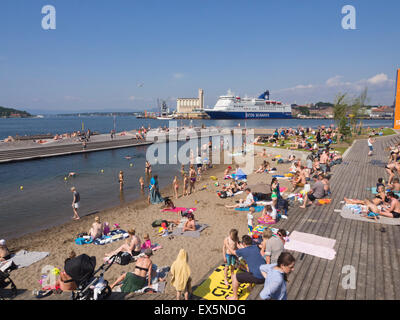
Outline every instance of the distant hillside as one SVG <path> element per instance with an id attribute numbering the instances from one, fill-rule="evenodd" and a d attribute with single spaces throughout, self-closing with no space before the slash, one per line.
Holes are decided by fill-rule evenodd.
<path id="1" fill-rule="evenodd" d="M 7 108 L 0 106 L 0 117 L 7 118 L 23 118 L 30 117 L 33 116 L 29 113 L 25 111 L 22 111 L 10 108 Z"/>

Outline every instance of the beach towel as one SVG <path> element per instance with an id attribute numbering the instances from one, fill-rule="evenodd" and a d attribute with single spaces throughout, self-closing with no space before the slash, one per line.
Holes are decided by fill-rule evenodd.
<path id="1" fill-rule="evenodd" d="M 196 224 L 196 231 L 187 231 L 183 232 L 181 227 L 178 227 L 173 230 L 171 234 L 171 235 L 178 236 L 185 236 L 189 237 L 196 238 L 200 237 L 200 233 L 209 226 L 206 224 Z"/>
<path id="2" fill-rule="evenodd" d="M 285 243 L 284 249 L 291 250 L 315 256 L 321 258 L 331 260 L 335 259 L 336 251 L 333 249 L 336 242 L 336 240 L 319 236 L 312 234 L 293 231 L 289 237 L 289 241 Z"/>
<path id="3" fill-rule="evenodd" d="M 357 214 L 357 209 L 355 208 L 350 207 L 349 205 L 345 205 L 341 210 L 336 210 L 339 211 L 342 218 L 361 221 L 368 222 L 383 224 L 390 225 L 400 225 L 400 219 L 398 218 L 391 218 L 383 216 L 380 215 L 378 219 L 377 220 L 364 217 L 361 216 L 361 214 Z"/>
<path id="4" fill-rule="evenodd" d="M 286 177 L 282 175 L 274 175 L 271 177 L 274 177 L 278 179 L 282 179 L 289 180 L 290 178 L 291 177 Z"/>
<path id="5" fill-rule="evenodd" d="M 172 264 L 171 267 L 171 272 L 172 276 L 171 283 L 177 291 L 185 291 L 188 282 L 190 278 L 191 272 L 190 266 L 188 265 L 187 258 L 187 254 L 185 250 L 181 248 L 176 259 Z"/>
<path id="6" fill-rule="evenodd" d="M 318 199 L 318 203 L 321 204 L 330 204 L 331 203 L 331 199 Z"/>
<path id="7" fill-rule="evenodd" d="M 121 229 L 111 230 L 110 232 L 107 236 L 103 236 L 100 238 L 95 239 L 92 243 L 98 245 L 102 245 L 125 239 L 129 237 L 129 234 L 125 231 Z"/>
<path id="8" fill-rule="evenodd" d="M 258 201 L 256 202 L 257 206 L 263 206 L 272 205 L 273 203 L 273 201 Z"/>
<path id="9" fill-rule="evenodd" d="M 264 206 L 256 206 L 252 207 L 255 209 L 255 212 L 261 212 L 264 208 Z M 251 207 L 247 207 L 243 208 L 235 208 L 236 211 L 249 211 L 249 208 Z"/>
<path id="10" fill-rule="evenodd" d="M 162 209 L 161 212 L 176 212 L 189 210 L 196 211 L 196 208 L 190 208 L 180 207 L 176 207 L 173 209 L 170 208 Z"/>
<path id="11" fill-rule="evenodd" d="M 50 252 L 29 252 L 25 250 L 21 250 L 15 254 L 12 254 L 10 259 L 6 261 L 0 263 L 0 269 L 11 262 L 12 261 L 17 267 L 18 268 L 22 268 L 27 267 L 43 259 L 48 256 L 49 256 Z"/>
<path id="12" fill-rule="evenodd" d="M 233 295 L 231 276 L 230 269 L 229 267 L 227 272 L 229 285 L 227 286 L 224 282 L 224 265 L 221 265 L 214 270 L 211 275 L 198 286 L 193 292 L 194 295 L 200 298 L 207 300 L 226 300 L 227 297 Z M 239 300 L 246 300 L 250 293 L 247 289 L 249 286 L 249 284 L 241 283 L 238 289 L 238 296 Z"/>

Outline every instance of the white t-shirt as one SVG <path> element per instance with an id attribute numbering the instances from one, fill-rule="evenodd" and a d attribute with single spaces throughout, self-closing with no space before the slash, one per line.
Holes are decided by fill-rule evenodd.
<path id="1" fill-rule="evenodd" d="M 245 202 L 244 203 L 248 205 L 250 205 L 254 200 L 254 198 L 251 192 L 247 195 Z"/>
<path id="2" fill-rule="evenodd" d="M 254 218 L 252 214 L 249 212 L 247 215 L 248 222 L 248 226 L 253 226 L 253 218 Z"/>
<path id="3" fill-rule="evenodd" d="M 369 137 L 368 142 L 368 146 L 372 146 L 371 139 Z"/>

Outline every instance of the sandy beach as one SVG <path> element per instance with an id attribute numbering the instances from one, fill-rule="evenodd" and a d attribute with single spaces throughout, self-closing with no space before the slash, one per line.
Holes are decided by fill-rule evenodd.
<path id="1" fill-rule="evenodd" d="M 223 179 L 223 172 L 228 165 L 216 165 L 204 173 L 200 182 L 196 182 L 196 190 L 193 194 L 174 200 L 172 186 L 160 190 L 163 196 L 170 196 L 177 207 L 196 207 L 195 216 L 198 223 L 205 223 L 210 226 L 202 232 L 200 238 L 192 238 L 181 236 L 176 236 L 172 239 L 156 235 L 158 230 L 150 225 L 155 219 L 179 219 L 179 213 L 167 212 L 159 212 L 163 205 L 149 205 L 144 197 L 122 206 L 102 211 L 96 214 L 103 222 L 107 221 L 112 225 L 117 222 L 123 230 L 134 228 L 141 239 L 145 233 L 149 233 L 152 243 L 159 243 L 163 248 L 154 253 L 152 260 L 159 267 L 171 265 L 182 247 L 187 251 L 192 272 L 193 285 L 197 285 L 215 265 L 222 262 L 222 245 L 224 239 L 232 228 L 238 229 L 240 237 L 247 233 L 247 213 L 224 208 L 225 204 L 233 204 L 237 200 L 244 198 L 244 194 L 221 200 L 216 193 L 221 188 L 214 185 L 215 181 L 209 178 L 212 175 L 216 176 L 220 184 L 228 181 Z M 92 244 L 78 245 L 73 241 L 80 232 L 88 232 L 94 220 L 95 214 L 65 224 L 8 241 L 9 250 L 16 252 L 22 249 L 30 251 L 47 251 L 51 254 L 46 258 L 28 267 L 12 271 L 11 276 L 18 289 L 25 289 L 29 291 L 40 288 L 39 280 L 44 266 L 49 265 L 63 269 L 64 261 L 73 249 L 77 255 L 84 253 L 96 257 L 98 267 L 103 261 L 104 255 L 122 245 L 123 240 L 100 246 Z M 105 274 L 105 279 L 112 283 L 121 273 L 133 270 L 134 263 L 123 266 L 115 264 Z M 248 176 L 248 184 L 271 183 L 272 175 L 267 173 L 259 174 L 254 173 Z M 272 165 L 278 169 L 277 174 L 287 173 L 289 165 L 269 161 L 273 157 L 263 158 L 257 155 L 255 159 L 255 171 L 263 160 L 267 159 Z M 162 299 L 175 299 L 175 291 L 168 281 Z M 280 179 L 280 186 L 289 188 L 289 181 Z M 83 217 L 85 213 L 84 207 L 80 211 Z M 259 217 L 262 213 L 256 213 L 255 218 Z M 204 186 L 208 186 L 205 190 L 199 191 Z M 182 182 L 179 190 L 182 192 Z"/>

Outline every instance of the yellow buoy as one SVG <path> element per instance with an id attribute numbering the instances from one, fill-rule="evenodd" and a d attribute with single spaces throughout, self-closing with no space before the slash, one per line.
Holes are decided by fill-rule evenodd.
<path id="1" fill-rule="evenodd" d="M 23 186 L 20 186 L 20 190 L 23 190 Z"/>
<path id="2" fill-rule="evenodd" d="M 130 166 L 131 167 L 134 165 L 131 163 Z"/>
<path id="3" fill-rule="evenodd" d="M 105 172 L 103 171 L 105 170 L 101 169 L 101 173 Z"/>
<path id="4" fill-rule="evenodd" d="M 67 179 L 67 177 L 64 177 L 65 182 Z"/>

